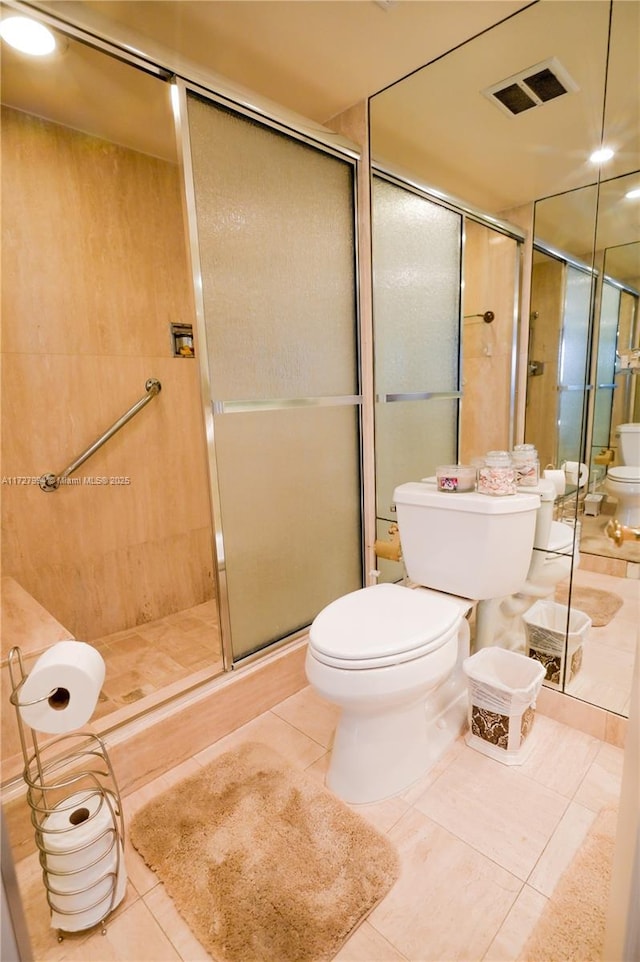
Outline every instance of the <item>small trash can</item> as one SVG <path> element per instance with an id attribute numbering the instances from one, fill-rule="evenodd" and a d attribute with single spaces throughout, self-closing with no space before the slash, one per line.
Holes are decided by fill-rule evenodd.
<path id="1" fill-rule="evenodd" d="M 529 737 L 535 717 L 535 702 L 546 671 L 543 665 L 522 654 L 498 647 L 486 647 L 463 661 L 463 668 L 468 679 L 469 696 L 467 745 L 508 765 L 523 764 L 533 745 Z"/>
<path id="2" fill-rule="evenodd" d="M 537 660 L 545 666 L 545 685 L 562 691 L 566 660 L 567 666 L 565 683 L 571 682 L 582 666 L 583 643 L 592 624 L 591 618 L 585 613 L 577 609 L 570 608 L 567 626 L 567 606 L 550 601 L 537 601 L 523 616 L 527 638 L 526 653 L 531 658 Z"/>

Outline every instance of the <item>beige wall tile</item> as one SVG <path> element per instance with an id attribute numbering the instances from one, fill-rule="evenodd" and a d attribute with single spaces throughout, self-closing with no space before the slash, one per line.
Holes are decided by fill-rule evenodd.
<path id="1" fill-rule="evenodd" d="M 571 727 L 576 728 L 600 740 L 604 740 L 607 713 L 603 709 L 585 703 L 562 693 L 543 686 L 536 700 L 537 711 Z"/>
<path id="2" fill-rule="evenodd" d="M 3 570 L 76 635 L 91 638 L 166 614 L 170 606 L 189 607 L 213 596 L 213 558 L 206 449 L 197 362 L 172 357 L 169 323 L 193 321 L 193 306 L 184 239 L 179 173 L 176 166 L 9 109 L 3 109 L 3 175 L 12 186 L 3 192 L 3 476 L 32 478 L 61 471 L 143 396 L 147 377 L 158 377 L 163 391 L 69 479 L 84 482 L 99 477 L 128 479 L 130 484 L 73 484 L 46 495 L 36 484 L 3 485 Z"/>

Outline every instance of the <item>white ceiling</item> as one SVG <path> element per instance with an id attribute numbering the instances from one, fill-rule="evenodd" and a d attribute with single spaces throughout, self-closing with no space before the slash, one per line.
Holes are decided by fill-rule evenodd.
<path id="1" fill-rule="evenodd" d="M 320 124 L 414 71 L 414 75 L 375 97 L 371 107 L 373 149 L 378 155 L 435 186 L 495 213 L 594 179 L 584 160 L 587 144 L 600 136 L 609 0 L 540 0 L 532 4 L 518 0 L 399 0 L 387 4 L 364 0 L 44 0 L 33 5 L 101 34 L 108 34 L 170 69 L 190 76 L 193 69 L 212 73 Z M 172 124 L 166 86 L 71 40 L 62 56 L 39 64 L 2 50 L 2 101 L 158 156 L 169 156 L 173 150 Z M 615 44 L 620 65 L 609 87 L 616 104 L 609 121 L 623 149 L 626 170 L 638 170 L 639 109 L 638 104 L 638 3 L 634 0 L 616 0 L 618 24 Z M 579 84 L 580 91 L 523 115 L 508 118 L 478 93 L 483 87 L 550 56 L 557 56 Z M 640 236 L 637 210 L 628 233 Z M 565 247 L 579 243 L 566 230 Z M 579 205 L 573 204 L 571 224 L 577 223 Z M 614 222 L 621 225 L 621 207 Z"/>
<path id="2" fill-rule="evenodd" d="M 148 40 L 320 123 L 326 120 L 527 5 L 528 0 L 402 0 L 386 5 L 367 0 L 148 0 L 60 0 L 47 4 L 54 12 L 113 28 L 116 24 L 131 30 L 149 47 Z"/>

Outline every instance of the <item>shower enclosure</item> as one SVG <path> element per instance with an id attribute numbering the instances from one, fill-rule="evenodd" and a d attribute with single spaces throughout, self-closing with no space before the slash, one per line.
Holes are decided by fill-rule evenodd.
<path id="1" fill-rule="evenodd" d="M 95 644 L 107 661 L 107 678 L 93 722 L 103 734 L 298 634 L 325 603 L 363 583 L 356 198 L 359 152 L 340 137 L 277 118 L 242 100 L 177 78 L 168 70 L 48 17 L 66 44 L 65 57 L 37 69 L 22 57 L 3 52 L 3 476 L 25 481 L 3 487 L 3 601 L 6 645 L 22 646 L 27 664 L 60 637 L 74 637 Z M 44 474 L 58 474 L 132 403 L 150 377 L 163 385 L 155 400 L 77 467 L 72 482 L 45 492 L 37 482 Z M 6 697 L 3 706 L 3 775 L 8 780 L 21 770 L 16 731 Z M 3 647 L 2 684 L 9 684 Z"/>
<path id="2" fill-rule="evenodd" d="M 532 277 L 526 425 L 526 439 L 538 449 L 541 464 L 559 466 L 566 461 L 584 462 L 584 444 L 588 394 L 591 388 L 588 378 L 593 309 L 596 275 L 591 268 L 538 246 L 534 253 Z"/>

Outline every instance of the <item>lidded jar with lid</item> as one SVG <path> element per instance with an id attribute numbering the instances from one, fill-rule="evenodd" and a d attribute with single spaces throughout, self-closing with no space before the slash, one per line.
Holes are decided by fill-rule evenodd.
<path id="1" fill-rule="evenodd" d="M 539 480 L 539 461 L 537 451 L 534 445 L 524 443 L 515 446 L 512 454 L 516 472 L 516 481 L 517 485 L 526 486 L 534 486 L 538 484 Z"/>
<path id="2" fill-rule="evenodd" d="M 484 464 L 479 467 L 477 489 L 479 493 L 495 496 L 511 495 L 517 493 L 516 472 L 512 459 L 508 451 L 490 451 L 485 455 Z"/>

